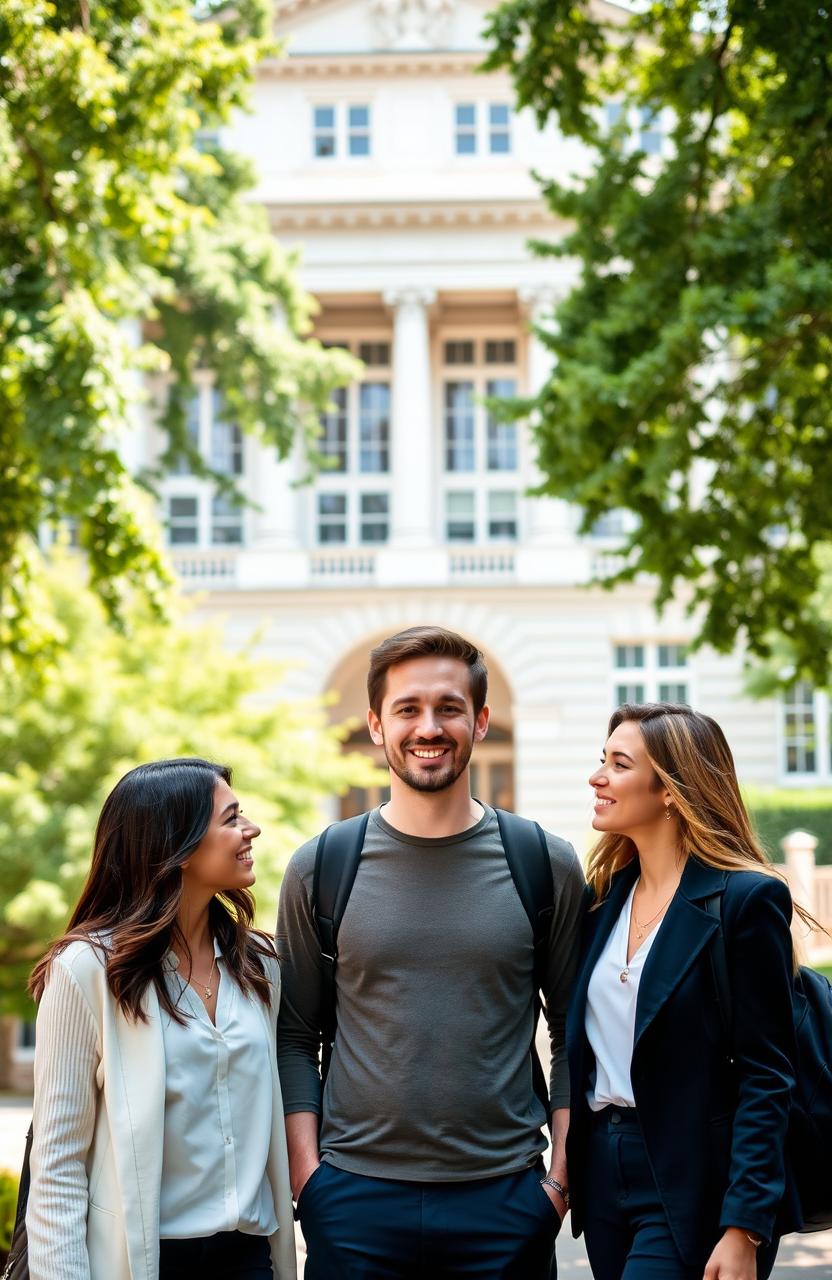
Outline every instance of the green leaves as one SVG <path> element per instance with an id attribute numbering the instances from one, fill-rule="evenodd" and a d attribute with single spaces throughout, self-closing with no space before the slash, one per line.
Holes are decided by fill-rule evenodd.
<path id="1" fill-rule="evenodd" d="M 88 868 L 95 823 L 103 800 L 119 776 L 138 762 L 187 754 L 211 757 L 234 767 L 236 791 L 264 831 L 256 846 L 258 907 L 263 928 L 273 928 L 281 870 L 290 852 L 318 826 L 320 799 L 376 781 L 376 771 L 365 757 L 341 754 L 341 733 L 329 727 L 319 702 L 282 702 L 274 694 L 283 673 L 274 663 L 256 661 L 247 653 L 226 653 L 219 630 L 195 626 L 182 617 L 163 625 L 137 597 L 121 602 L 130 633 L 127 639 L 107 625 L 101 602 L 84 583 L 78 562 L 58 553 L 47 570 L 38 560 L 30 566 L 44 621 L 60 639 L 60 658 L 0 672 L 0 1014 L 20 1008 L 28 970 L 64 923 Z"/>
<path id="2" fill-rule="evenodd" d="M 547 492 L 581 503 L 587 512 L 583 528 L 614 507 L 634 511 L 639 525 L 625 549 L 619 580 L 645 571 L 656 578 L 658 605 L 681 592 L 700 620 L 699 638 L 726 652 L 739 643 L 764 660 L 787 637 L 791 675 L 828 683 L 832 612 L 813 550 L 832 540 L 832 402 L 828 393 L 832 353 L 832 15 L 809 0 L 782 6 L 747 0 L 657 0 L 642 11 L 602 28 L 590 3 L 512 0 L 498 8 L 489 29 L 494 45 L 488 65 L 512 70 L 520 100 L 593 148 L 594 162 L 587 176 L 543 183 L 545 198 L 570 229 L 559 245 L 534 248 L 580 262 L 580 281 L 558 309 L 549 345 L 557 366 L 536 402 L 536 439 Z M 636 122 L 653 112 L 669 131 L 660 156 L 640 152 Z M 626 125 L 604 129 L 599 104 L 605 96 L 619 103 Z M 582 40 L 579 66 L 563 44 Z"/>
<path id="3" fill-rule="evenodd" d="M 179 382 L 179 396 L 163 423 L 176 435 L 178 407 L 199 361 L 212 363 L 225 403 L 244 429 L 257 432 L 285 456 L 298 434 L 305 439 L 313 466 L 318 417 L 333 388 L 353 375 L 354 363 L 305 340 L 311 304 L 294 281 L 295 262 L 275 245 L 264 212 L 249 203 L 250 167 L 215 146 L 208 155 L 197 143 L 201 125 L 216 128 L 247 103 L 257 63 L 277 51 L 270 34 L 270 5 L 258 0 L 234 6 L 171 4 L 166 0 L 124 0 L 116 5 L 48 3 L 44 0 L 0 0 L 0 629 L 0 643 L 22 658 L 50 639 L 35 639 L 36 619 L 28 609 L 26 542 L 65 519 L 78 521 L 78 541 L 89 557 L 92 581 L 115 616 L 123 592 L 140 586 L 159 607 L 167 574 L 152 527 L 119 460 L 119 445 L 130 428 L 140 369 L 153 367 Z"/>

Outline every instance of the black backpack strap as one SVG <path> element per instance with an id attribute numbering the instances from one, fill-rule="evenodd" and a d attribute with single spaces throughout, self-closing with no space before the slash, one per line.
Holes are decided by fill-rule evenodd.
<path id="1" fill-rule="evenodd" d="M 548 942 L 551 922 L 555 907 L 552 869 L 545 833 L 538 824 L 508 811 L 495 809 L 497 820 L 506 858 L 515 886 L 532 928 L 534 943 L 534 1028 L 530 1050 L 532 1061 L 534 1091 L 550 1114 L 548 1087 L 536 1049 L 534 1037 L 542 1004 L 540 993 L 544 984 L 548 958 Z"/>
<path id="2" fill-rule="evenodd" d="M 321 1078 L 325 1081 L 329 1070 L 337 1022 L 336 999 L 337 938 L 340 925 L 354 882 L 363 847 L 369 816 L 368 812 L 334 824 L 324 830 L 319 838 L 316 850 L 311 908 L 314 923 L 321 945 L 322 967 L 321 1002 Z"/>
<path id="3" fill-rule="evenodd" d="M 729 1055 L 731 1059 L 733 1017 L 732 1012 L 732 1001 L 725 938 L 722 922 L 722 893 L 711 895 L 704 900 L 704 908 L 718 923 L 719 927 L 712 939 L 709 951 L 709 956 L 719 1011 Z"/>

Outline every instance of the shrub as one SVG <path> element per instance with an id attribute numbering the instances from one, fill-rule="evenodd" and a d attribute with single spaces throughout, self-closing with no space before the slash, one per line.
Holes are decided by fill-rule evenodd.
<path id="1" fill-rule="evenodd" d="M 18 1176 L 0 1169 L 0 1265 L 5 1263 L 11 1243 L 15 1220 L 18 1190 Z"/>
<path id="2" fill-rule="evenodd" d="M 819 788 L 808 790 L 796 790 L 780 789 L 762 790 L 748 789 L 744 795 L 755 827 L 761 840 L 775 860 L 782 862 L 784 857 L 780 842 L 789 832 L 797 829 L 806 830 L 818 839 L 816 858 L 818 864 L 832 864 L 832 788 Z"/>

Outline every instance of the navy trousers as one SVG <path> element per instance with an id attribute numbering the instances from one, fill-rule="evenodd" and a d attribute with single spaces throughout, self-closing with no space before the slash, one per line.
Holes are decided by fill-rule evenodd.
<path id="1" fill-rule="evenodd" d="M 607 1107 L 595 1117 L 590 1137 L 589 1186 L 584 1222 L 585 1243 L 594 1280 L 701 1280 L 707 1256 L 694 1266 L 686 1264 L 678 1252 L 649 1165 L 644 1142 L 635 1112 L 624 1108 Z M 767 1280 L 773 1267 L 779 1240 L 758 1249 L 758 1280 Z"/>
<path id="2" fill-rule="evenodd" d="M 539 1183 L 540 1173 L 530 1168 L 513 1174 L 476 1181 L 430 1183 L 380 1179 L 349 1173 L 324 1162 L 314 1173 L 302 1190 L 297 1210 L 308 1250 L 304 1280 L 429 1280 L 474 1277 L 484 1280 L 550 1280 L 554 1275 L 554 1245 L 561 1217 Z"/>
<path id="3" fill-rule="evenodd" d="M 160 1242 L 160 1263 L 159 1280 L 273 1280 L 273 1271 L 268 1238 L 234 1231 L 196 1239 L 165 1239 Z"/>

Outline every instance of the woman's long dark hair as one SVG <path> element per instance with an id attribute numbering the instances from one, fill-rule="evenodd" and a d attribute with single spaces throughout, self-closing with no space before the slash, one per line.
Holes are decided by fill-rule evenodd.
<path id="1" fill-rule="evenodd" d="M 182 865 L 200 844 L 211 822 L 218 779 L 231 782 L 231 769 L 196 757 L 157 761 L 134 768 L 119 781 L 104 803 L 97 825 L 90 872 L 64 935 L 56 941 L 32 972 L 29 989 L 36 1001 L 41 997 L 53 959 L 73 941 L 86 941 L 100 950 L 105 960 L 108 986 L 124 1014 L 134 1020 L 147 1020 L 142 1000 L 149 985 L 154 983 L 162 1006 L 177 1022 L 185 1020 L 171 999 L 163 978 L 163 960 L 173 941 L 188 949 L 176 923 L 182 895 Z M 214 897 L 209 906 L 210 929 L 220 945 L 227 967 L 243 991 L 254 992 L 267 1006 L 272 992 L 261 957 L 274 954 L 266 935 L 253 932 L 254 899 L 246 889 L 235 889 Z"/>

